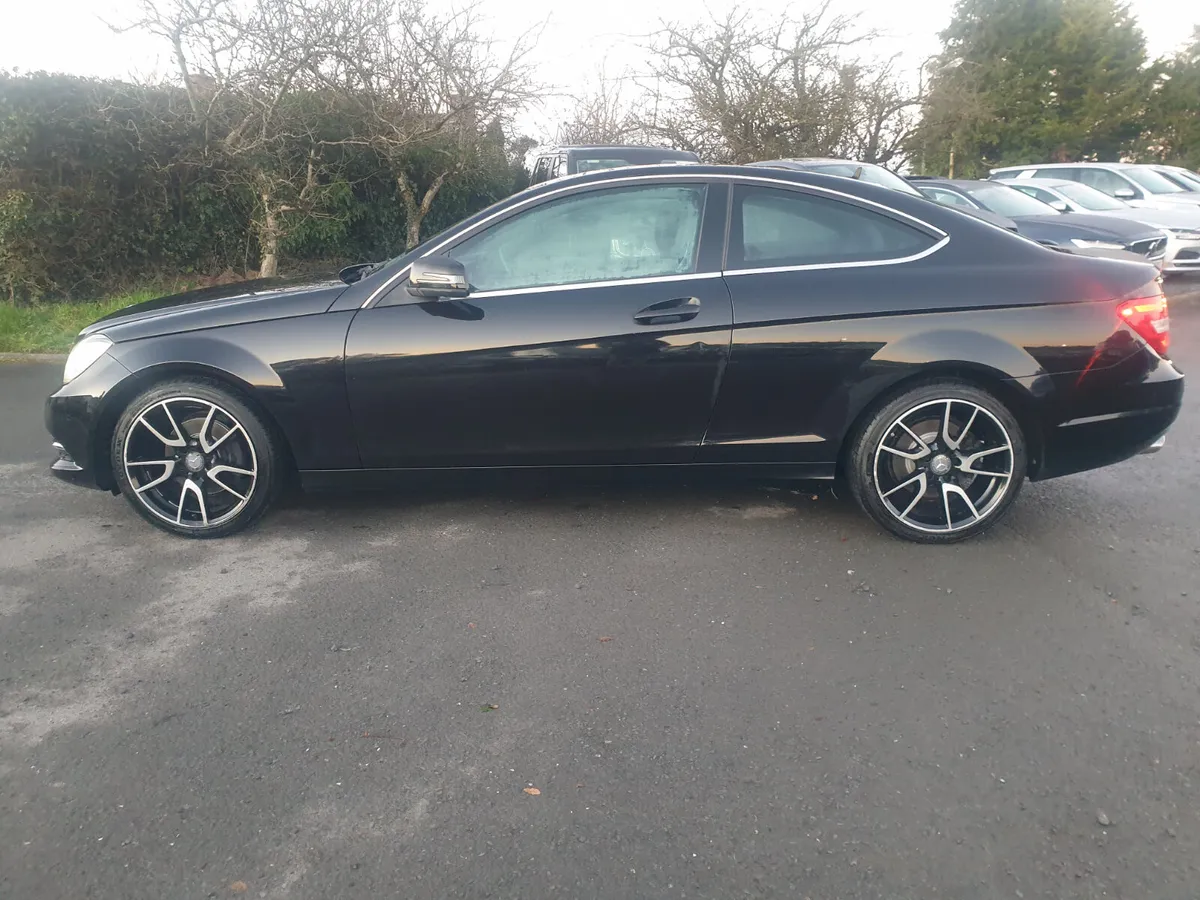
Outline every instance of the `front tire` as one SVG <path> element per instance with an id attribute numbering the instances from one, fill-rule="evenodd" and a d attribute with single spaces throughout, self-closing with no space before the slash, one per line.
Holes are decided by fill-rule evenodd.
<path id="1" fill-rule="evenodd" d="M 1024 480 L 1027 464 L 1026 442 L 1019 423 L 1003 403 L 986 391 L 958 380 L 937 380 L 918 385 L 893 398 L 874 411 L 853 438 L 845 470 L 852 494 L 861 507 L 880 525 L 904 539 L 924 543 L 953 543 L 977 536 L 1000 520 L 1014 501 Z"/>
<path id="2" fill-rule="evenodd" d="M 130 401 L 116 424 L 111 445 L 111 460 L 118 487 L 136 511 L 150 523 L 173 534 L 195 538 L 224 537 L 249 527 L 263 514 L 275 496 L 282 480 L 276 441 L 268 424 L 240 397 L 218 382 L 192 378 L 167 381 L 152 387 Z"/>

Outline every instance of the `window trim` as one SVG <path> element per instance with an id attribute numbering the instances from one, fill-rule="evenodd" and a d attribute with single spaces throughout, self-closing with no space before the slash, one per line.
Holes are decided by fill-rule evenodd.
<path id="1" fill-rule="evenodd" d="M 570 191 L 581 193 L 611 185 L 632 185 L 644 182 L 667 183 L 674 181 L 712 183 L 749 183 L 779 185 L 792 190 L 815 193 L 874 208 L 907 221 L 939 237 L 939 241 L 925 252 L 911 259 L 846 263 L 828 263 L 776 268 L 764 271 L 798 271 L 827 268 L 840 268 L 899 264 L 932 255 L 950 242 L 950 235 L 938 227 L 915 216 L 881 203 L 823 186 L 805 184 L 783 179 L 744 174 L 704 173 L 659 173 L 627 174 L 623 176 L 580 184 L 568 175 L 569 182 L 535 194 L 500 210 L 446 237 L 421 254 L 420 259 L 435 254 L 444 248 L 489 226 L 496 221 L 516 214 L 531 205 Z M 386 295 L 411 268 L 411 262 L 398 270 L 369 294 L 359 308 L 372 308 L 381 297 Z M 694 277 L 715 275 L 746 274 L 749 270 L 727 270 L 727 260 L 723 258 L 721 269 L 692 273 Z M 606 285 L 622 285 L 631 280 L 620 280 L 600 283 Z M 642 283 L 648 283 L 678 276 L 657 276 Z M 729 219 L 727 215 L 725 249 L 727 253 Z M 554 288 L 560 290 L 568 286 Z"/>

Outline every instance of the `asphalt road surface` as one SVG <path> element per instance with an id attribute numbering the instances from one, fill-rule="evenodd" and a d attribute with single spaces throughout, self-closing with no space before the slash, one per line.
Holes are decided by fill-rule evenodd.
<path id="1" fill-rule="evenodd" d="M 65 487 L 49 477 L 40 403 L 59 378 L 60 365 L 0 365 L 0 898 L 721 898 L 1196 898 L 1200 882 L 1200 392 L 1193 390 L 1163 452 L 1102 471 L 1027 487 L 1009 519 L 982 540 L 948 549 L 912 546 L 883 535 L 844 500 L 756 487 L 498 487 L 291 503 L 248 535 L 219 542 L 184 542 L 150 529 L 117 497 Z M 1200 302 L 1173 307 L 1174 354 L 1185 368 L 1200 364 Z"/>

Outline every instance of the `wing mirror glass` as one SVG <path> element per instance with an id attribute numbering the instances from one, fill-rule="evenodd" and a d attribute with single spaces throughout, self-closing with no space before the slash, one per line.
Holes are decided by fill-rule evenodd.
<path id="1" fill-rule="evenodd" d="M 406 288 L 411 295 L 425 299 L 439 300 L 465 299 L 471 292 L 464 265 L 460 262 L 445 256 L 432 255 L 418 259 L 412 263 Z"/>

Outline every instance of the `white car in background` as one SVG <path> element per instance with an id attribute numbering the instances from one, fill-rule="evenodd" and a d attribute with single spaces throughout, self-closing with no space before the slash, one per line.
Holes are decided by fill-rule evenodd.
<path id="1" fill-rule="evenodd" d="M 1200 193 L 1200 174 L 1188 169 L 1177 166 L 1153 164 L 1148 166 L 1179 186 L 1190 192 Z"/>
<path id="2" fill-rule="evenodd" d="M 1083 183 L 1136 208 L 1173 209 L 1182 206 L 1200 208 L 1200 194 L 1186 190 L 1149 166 L 1117 163 L 1058 163 L 1003 167 L 990 170 L 992 180 L 1017 181 L 1032 178 L 1057 178 Z"/>
<path id="3" fill-rule="evenodd" d="M 1200 271 L 1200 206 L 1193 208 L 1178 205 L 1169 209 L 1135 208 L 1085 184 L 1060 178 L 1038 178 L 1003 180 L 1005 184 L 1044 202 L 1063 213 L 1072 212 L 1126 219 L 1160 229 L 1168 238 L 1163 261 L 1163 271 L 1173 273 Z"/>

